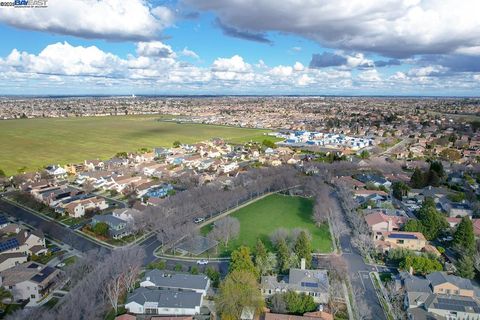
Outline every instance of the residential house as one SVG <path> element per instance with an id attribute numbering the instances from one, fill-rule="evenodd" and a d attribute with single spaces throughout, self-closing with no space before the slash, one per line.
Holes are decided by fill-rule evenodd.
<path id="1" fill-rule="evenodd" d="M 38 230 L 30 231 L 23 229 L 16 229 L 17 233 L 13 235 L 9 234 L 4 234 L 0 239 L 0 254 L 15 253 L 21 253 L 27 255 L 41 255 L 46 253 L 49 251 L 46 247 L 45 238 L 42 232 Z M 1 231 L 3 231 L 7 228 L 5 228 Z"/>
<path id="2" fill-rule="evenodd" d="M 378 232 L 393 231 L 399 231 L 404 224 L 408 221 L 408 218 L 400 216 L 392 216 L 386 215 L 380 212 L 375 212 L 377 213 L 372 213 L 365 216 L 365 219 L 372 233 Z"/>
<path id="3" fill-rule="evenodd" d="M 133 222 L 135 217 L 139 216 L 141 213 L 141 211 L 131 208 L 119 208 L 121 209 L 116 209 L 112 212 L 112 216 L 120 219 L 127 222 Z"/>
<path id="4" fill-rule="evenodd" d="M 97 196 L 92 197 L 82 198 L 74 200 L 63 205 L 60 205 L 60 208 L 63 208 L 66 213 L 70 216 L 75 218 L 84 217 L 86 210 L 106 210 L 109 206 L 105 199 Z"/>
<path id="5" fill-rule="evenodd" d="M 14 267 L 20 264 L 27 262 L 28 256 L 25 254 L 21 252 L 18 252 L 14 253 L 4 253 L 0 254 L 0 272 Z"/>
<path id="6" fill-rule="evenodd" d="M 405 295 L 404 304 L 410 319 L 414 320 L 433 319 L 471 319 L 476 320 L 480 319 L 480 305 L 478 301 L 478 288 L 474 287 L 470 280 L 442 272 L 434 272 L 424 277 L 426 278 L 416 276 L 403 272 L 402 276 L 405 289 Z"/>
<path id="7" fill-rule="evenodd" d="M 85 160 L 84 163 L 84 168 L 88 171 L 92 171 L 103 170 L 103 169 L 105 166 L 104 162 L 100 160 L 96 159 L 98 160 Z"/>
<path id="8" fill-rule="evenodd" d="M 156 288 L 160 289 L 175 290 L 187 291 L 189 290 L 205 295 L 210 285 L 210 281 L 208 277 L 204 275 L 195 275 L 179 273 L 174 273 L 156 269 L 154 269 L 146 272 L 144 279 L 140 284 L 141 287 Z"/>
<path id="9" fill-rule="evenodd" d="M 48 295 L 48 294 L 55 289 L 60 282 L 62 271 L 53 267 L 46 266 L 35 262 L 30 261 L 16 266 L 7 270 L 0 272 L 0 285 L 12 293 L 14 301 L 29 300 L 28 305 L 35 305 Z"/>
<path id="10" fill-rule="evenodd" d="M 65 178 L 67 175 L 67 171 L 62 167 L 58 165 L 49 165 L 51 166 L 47 166 L 45 170 L 46 170 L 47 173 L 57 179 Z"/>
<path id="11" fill-rule="evenodd" d="M 313 297 L 315 302 L 324 304 L 328 303 L 329 297 L 329 282 L 328 275 L 326 270 L 311 270 L 305 269 L 305 263 L 303 259 L 300 269 L 294 268 L 290 268 L 289 273 L 288 280 L 280 280 L 275 276 L 263 276 L 261 279 L 261 286 L 262 294 L 268 297 L 276 293 L 286 292 L 290 290 L 299 293 L 304 293 Z"/>
<path id="12" fill-rule="evenodd" d="M 428 242 L 422 233 L 418 232 L 387 231 L 381 232 L 374 232 L 374 240 L 375 244 L 382 252 L 386 252 L 390 250 L 390 249 L 401 248 L 407 249 L 415 251 L 422 251 L 431 252 L 435 254 L 440 255 L 440 254 L 436 248 L 428 244 Z"/>
<path id="13" fill-rule="evenodd" d="M 109 227 L 109 236 L 115 239 L 120 239 L 131 234 L 130 230 L 127 227 L 127 222 L 119 218 L 112 215 L 95 215 L 92 219 L 91 225 L 94 226 L 98 223 L 102 222 L 106 223 Z"/>
<path id="14" fill-rule="evenodd" d="M 156 289 L 152 289 L 141 287 L 128 294 L 127 300 L 124 307 L 131 313 L 135 314 L 158 315 L 170 315 L 174 316 L 181 315 L 195 315 L 200 313 L 200 308 L 203 302 L 203 294 L 192 291 L 179 291 Z"/>
<path id="15" fill-rule="evenodd" d="M 372 184 L 376 187 L 380 187 L 380 186 L 388 188 L 390 188 L 392 184 L 390 181 L 383 177 L 375 174 L 362 174 L 354 176 L 354 178 L 361 182 L 365 184 Z"/>

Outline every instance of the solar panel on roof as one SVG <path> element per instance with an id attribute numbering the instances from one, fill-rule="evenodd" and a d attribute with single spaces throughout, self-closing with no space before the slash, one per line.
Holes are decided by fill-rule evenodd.
<path id="1" fill-rule="evenodd" d="M 449 304 L 465 306 L 473 307 L 477 305 L 476 303 L 472 301 L 458 300 L 454 300 L 442 298 L 437 298 L 438 302 L 442 304 Z"/>
<path id="2" fill-rule="evenodd" d="M 19 247 L 19 243 L 17 239 L 16 238 L 12 238 L 0 243 L 0 252 L 6 251 L 12 249 Z"/>
<path id="3" fill-rule="evenodd" d="M 391 234 L 387 237 L 391 238 L 398 239 L 418 239 L 416 235 L 410 234 Z"/>
<path id="4" fill-rule="evenodd" d="M 318 284 L 317 283 L 305 282 L 301 282 L 301 286 L 303 287 L 318 288 Z"/>
<path id="5" fill-rule="evenodd" d="M 458 305 L 450 304 L 434 303 L 434 307 L 440 309 L 447 310 L 460 311 L 464 311 L 465 309 L 465 307 Z"/>

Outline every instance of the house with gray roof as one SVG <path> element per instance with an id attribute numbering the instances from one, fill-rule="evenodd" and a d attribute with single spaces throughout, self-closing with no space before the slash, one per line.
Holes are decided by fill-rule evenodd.
<path id="1" fill-rule="evenodd" d="M 115 216 L 110 214 L 108 215 L 95 215 L 92 219 L 91 225 L 94 226 L 98 223 L 103 222 L 109 226 L 109 231 L 108 229 L 109 236 L 115 239 L 120 239 L 131 234 L 130 230 L 127 227 L 127 222 Z"/>
<path id="2" fill-rule="evenodd" d="M 210 285 L 210 281 L 208 277 L 204 275 L 196 275 L 180 273 L 174 273 L 156 269 L 154 269 L 147 272 L 146 273 L 143 280 L 140 284 L 141 287 L 164 289 L 170 290 L 193 291 L 205 295 Z"/>
<path id="3" fill-rule="evenodd" d="M 436 272 L 426 275 L 425 278 L 414 276 L 404 272 L 402 276 L 405 289 L 405 306 L 410 320 L 441 319 L 467 319 L 480 320 L 480 305 L 478 299 L 479 295 L 478 288 L 475 287 L 470 280 L 442 272 Z"/>
<path id="4" fill-rule="evenodd" d="M 125 307 L 130 313 L 138 314 L 157 315 L 170 315 L 174 316 L 183 315 L 195 315 L 200 313 L 200 308 L 203 302 L 203 294 L 191 291 L 164 290 L 156 288 L 150 288 L 140 287 L 128 295 Z"/>
<path id="5" fill-rule="evenodd" d="M 326 270 L 308 270 L 303 267 L 299 269 L 293 268 L 289 269 L 289 274 L 286 278 L 279 280 L 277 276 L 263 276 L 261 279 L 261 286 L 262 294 L 267 297 L 277 293 L 281 293 L 289 291 L 294 291 L 298 293 L 304 293 L 313 297 L 315 302 L 324 304 L 328 303 L 329 297 L 329 282 L 328 275 Z"/>

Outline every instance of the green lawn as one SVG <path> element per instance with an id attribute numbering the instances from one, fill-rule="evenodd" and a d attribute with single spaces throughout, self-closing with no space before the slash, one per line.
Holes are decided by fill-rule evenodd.
<path id="1" fill-rule="evenodd" d="M 0 145 L 2 149 L 0 156 L 0 168 L 8 174 L 15 174 L 18 168 L 27 167 L 27 171 L 32 171 L 50 164 L 61 164 L 81 162 L 86 159 L 105 159 L 113 156 L 118 152 L 128 152 L 135 151 L 141 148 L 152 148 L 158 146 L 171 146 L 173 142 L 177 140 L 183 143 L 192 143 L 215 137 L 219 137 L 237 143 L 247 142 L 253 139 L 257 142 L 267 130 L 247 129 L 231 127 L 195 124 L 179 124 L 172 122 L 158 121 L 160 116 L 124 116 L 90 117 L 5 120 L 0 121 Z"/>
<path id="2" fill-rule="evenodd" d="M 309 230 L 312 236 L 312 246 L 315 252 L 327 253 L 332 251 L 332 244 L 328 225 L 323 225 L 317 228 L 312 219 L 312 208 L 313 204 L 312 200 L 300 197 L 282 196 L 284 195 L 274 194 L 251 204 L 232 213 L 231 216 L 237 218 L 240 222 L 240 233 L 237 239 L 230 241 L 228 247 L 220 249 L 220 255 L 227 255 L 234 249 L 241 245 L 245 245 L 254 248 L 258 238 L 262 239 L 267 246 L 271 249 L 271 245 L 269 237 L 277 228 L 283 228 L 291 230 L 295 228 L 303 228 Z M 212 227 L 211 225 L 203 227 L 201 232 L 206 235 Z"/>

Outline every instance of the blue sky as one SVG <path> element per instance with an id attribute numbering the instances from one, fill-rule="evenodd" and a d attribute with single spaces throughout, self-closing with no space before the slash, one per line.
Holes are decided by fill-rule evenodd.
<path id="1" fill-rule="evenodd" d="M 335 0 L 309 1 L 287 0 L 280 2 L 269 0 L 182 0 L 178 1 L 114 0 L 48 0 L 46 8 L 24 8 L 0 7 L 0 83 L 0 94 L 254 94 L 455 95 L 478 96 L 480 91 L 480 23 L 473 13 L 480 11 L 480 5 L 470 1 L 432 0 L 391 0 L 385 1 Z"/>

